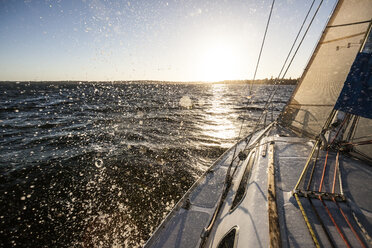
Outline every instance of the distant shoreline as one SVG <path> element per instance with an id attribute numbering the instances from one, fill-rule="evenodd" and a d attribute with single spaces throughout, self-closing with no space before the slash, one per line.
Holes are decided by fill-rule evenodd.
<path id="1" fill-rule="evenodd" d="M 45 83 L 68 84 L 100 84 L 104 83 L 117 84 L 247 84 L 270 85 L 276 84 L 285 85 L 296 85 L 299 79 L 287 79 L 277 80 L 273 78 L 269 79 L 265 79 L 249 80 L 226 80 L 213 82 L 199 81 L 181 82 L 183 81 L 168 81 L 146 80 L 127 80 L 119 81 L 121 80 L 115 81 L 84 81 L 74 80 L 68 81 L 70 80 L 62 81 L 0 81 L 0 83 L 9 83 L 20 84 L 30 83 L 35 84 L 40 83 Z"/>

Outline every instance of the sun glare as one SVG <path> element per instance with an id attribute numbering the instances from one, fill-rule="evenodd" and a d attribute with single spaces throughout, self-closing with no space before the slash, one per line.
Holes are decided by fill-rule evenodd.
<path id="1" fill-rule="evenodd" d="M 237 61 L 239 57 L 233 44 L 220 42 L 218 43 L 212 43 L 204 49 L 204 50 L 201 54 L 199 69 L 199 76 L 202 81 L 206 81 L 210 82 L 215 81 L 219 81 L 237 79 L 238 75 L 238 65 Z"/>

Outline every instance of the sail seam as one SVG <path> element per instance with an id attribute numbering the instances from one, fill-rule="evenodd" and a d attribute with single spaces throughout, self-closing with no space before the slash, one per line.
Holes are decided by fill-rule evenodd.
<path id="1" fill-rule="evenodd" d="M 342 40 L 350 38 L 355 37 L 362 35 L 363 35 L 367 32 L 359 32 L 361 33 L 357 33 L 352 35 L 342 37 L 335 39 L 330 40 L 319 43 L 321 44 L 325 44 L 333 42 Z"/>
<path id="2" fill-rule="evenodd" d="M 322 106 L 327 107 L 332 107 L 335 105 L 329 104 L 301 104 L 295 103 L 291 103 L 287 105 L 292 106 L 315 106 L 324 107 Z"/>
<path id="3" fill-rule="evenodd" d="M 371 20 L 362 21 L 358 22 L 349 23 L 334 25 L 326 26 L 326 28 L 330 28 L 341 27 L 353 25 L 364 24 L 364 23 L 368 23 L 372 22 L 372 18 Z"/>

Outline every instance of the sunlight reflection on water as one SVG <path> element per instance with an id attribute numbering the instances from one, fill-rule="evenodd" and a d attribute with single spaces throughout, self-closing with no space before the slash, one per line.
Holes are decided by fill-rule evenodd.
<path id="1" fill-rule="evenodd" d="M 205 109 L 206 115 L 204 115 L 205 121 L 200 127 L 202 131 L 202 134 L 215 139 L 221 140 L 227 140 L 231 142 L 223 142 L 221 145 L 226 148 L 230 147 L 233 143 L 233 140 L 237 137 L 238 133 L 239 125 L 233 121 L 236 117 L 233 112 L 229 103 L 230 102 L 225 95 L 227 91 L 227 86 L 224 84 L 212 84 L 210 89 L 213 96 L 210 100 L 210 108 Z"/>

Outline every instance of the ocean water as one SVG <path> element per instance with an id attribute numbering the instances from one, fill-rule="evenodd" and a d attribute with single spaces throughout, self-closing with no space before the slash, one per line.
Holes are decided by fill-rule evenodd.
<path id="1" fill-rule="evenodd" d="M 274 86 L 255 85 L 250 96 L 248 85 L 213 84 L 202 85 L 133 83 L 129 84 L 99 83 L 0 83 L 0 247 L 141 247 L 157 226 L 187 190 L 210 165 L 229 147 L 238 139 L 239 131 L 244 120 L 241 137 L 251 131 L 263 109 L 264 103 Z M 280 86 L 273 105 L 275 118 L 293 91 L 294 86 Z"/>

